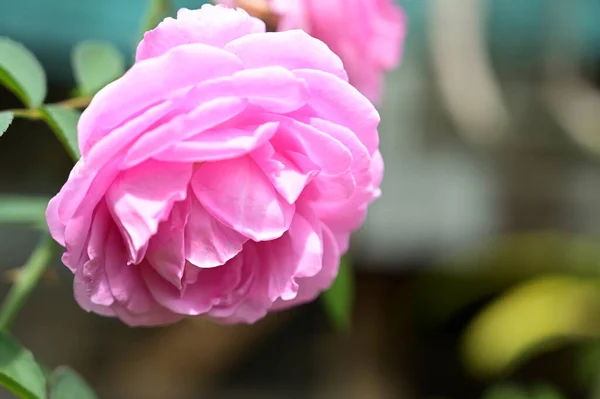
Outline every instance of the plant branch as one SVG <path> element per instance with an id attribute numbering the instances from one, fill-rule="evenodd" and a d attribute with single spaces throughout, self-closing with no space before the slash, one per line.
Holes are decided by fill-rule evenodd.
<path id="1" fill-rule="evenodd" d="M 90 103 L 93 97 L 91 96 L 84 96 L 80 97 L 76 97 L 64 100 L 53 105 L 64 108 L 68 108 L 77 109 L 86 108 Z"/>
<path id="2" fill-rule="evenodd" d="M 47 267 L 49 264 L 54 251 L 53 241 L 48 233 L 44 233 L 43 237 L 23 268 L 18 279 L 7 295 L 0 311 L 0 330 L 7 330 L 33 289 L 44 275 Z"/>
<path id="3" fill-rule="evenodd" d="M 55 103 L 50 105 L 52 105 L 63 108 L 74 109 L 81 109 L 87 107 L 90 103 L 93 97 L 91 96 L 84 96 L 72 98 Z M 12 113 L 15 117 L 33 120 L 39 120 L 43 118 L 43 114 L 41 113 L 39 109 L 12 109 L 8 111 Z"/>

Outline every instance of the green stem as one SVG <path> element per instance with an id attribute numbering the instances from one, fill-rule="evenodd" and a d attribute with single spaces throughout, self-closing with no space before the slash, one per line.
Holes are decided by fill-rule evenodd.
<path id="1" fill-rule="evenodd" d="M 90 103 L 93 97 L 89 96 L 84 96 L 82 97 L 78 97 L 72 98 L 55 103 L 50 105 L 53 105 L 61 108 L 72 109 L 77 109 L 86 108 Z M 43 115 L 40 109 L 11 109 L 10 112 L 12 112 L 15 117 L 20 118 L 35 120 L 43 119 Z"/>
<path id="2" fill-rule="evenodd" d="M 44 236 L 22 269 L 20 276 L 7 295 L 0 311 L 0 330 L 7 330 L 33 289 L 37 284 L 43 275 L 53 255 L 53 242 L 48 233 L 44 233 Z"/>

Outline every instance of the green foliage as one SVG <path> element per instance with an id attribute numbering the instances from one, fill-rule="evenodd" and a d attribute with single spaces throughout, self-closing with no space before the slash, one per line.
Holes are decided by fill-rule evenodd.
<path id="1" fill-rule="evenodd" d="M 564 397 L 558 390 L 547 384 L 534 386 L 529 389 L 526 389 L 520 386 L 510 383 L 496 384 L 490 388 L 482 395 L 482 399 L 564 399 Z"/>
<path id="2" fill-rule="evenodd" d="M 75 48 L 72 55 L 72 66 L 80 95 L 93 95 L 100 89 L 122 75 L 125 70 L 125 62 L 123 57 L 117 49 L 109 43 L 97 41 L 86 41 L 78 44 Z"/>
<path id="3" fill-rule="evenodd" d="M 462 308 L 506 289 L 526 279 L 548 273 L 565 273 L 595 278 L 599 277 L 597 260 L 600 259 L 600 250 L 597 237 L 579 236 L 565 233 L 541 231 L 506 235 L 489 242 L 483 242 L 474 249 L 470 248 L 442 258 L 437 261 L 435 266 L 425 273 L 421 280 L 419 289 L 421 306 L 425 309 L 423 317 L 428 317 L 432 323 L 442 323 Z M 463 270 L 466 272 L 456 274 L 455 270 Z"/>
<path id="4" fill-rule="evenodd" d="M 80 157 L 80 155 L 77 138 L 77 124 L 81 115 L 80 112 L 72 109 L 59 107 L 52 105 L 41 107 L 41 112 L 45 121 L 53 131 L 58 139 L 69 153 L 69 154 L 76 162 Z"/>
<path id="5" fill-rule="evenodd" d="M 600 288 L 596 281 L 568 276 L 548 276 L 527 281 L 511 289 L 480 312 L 472 321 L 464 334 L 462 351 L 465 363 L 473 374 L 482 377 L 493 377 L 508 372 L 524 359 L 569 342 L 600 335 L 600 324 L 595 316 L 600 312 Z"/>
<path id="6" fill-rule="evenodd" d="M 333 325 L 340 330 L 345 331 L 349 330 L 351 326 L 352 310 L 354 304 L 355 286 L 354 276 L 349 255 L 345 255 L 341 260 L 338 275 L 332 286 L 322 294 L 322 299 L 325 309 L 328 314 Z"/>
<path id="7" fill-rule="evenodd" d="M 0 112 L 0 138 L 8 128 L 12 122 L 14 118 L 14 114 L 12 112 L 8 111 L 3 111 L 5 112 Z"/>
<path id="8" fill-rule="evenodd" d="M 575 370 L 574 370 L 580 384 L 589 388 L 597 384 L 598 377 L 600 377 L 600 339 L 596 339 L 584 343 L 575 348 L 574 359 L 575 357 Z"/>
<path id="9" fill-rule="evenodd" d="M 482 399 L 530 399 L 526 392 L 520 387 L 513 384 L 505 383 L 507 384 L 501 384 L 494 386 L 489 389 L 482 395 Z"/>
<path id="10" fill-rule="evenodd" d="M 549 385 L 543 384 L 545 385 L 538 385 L 533 387 L 530 391 L 530 399 L 565 399 L 564 395 L 563 395 L 555 388 Z"/>
<path id="11" fill-rule="evenodd" d="M 25 399 L 44 399 L 46 396 L 45 392 L 46 388 L 46 380 L 41 368 L 36 361 L 30 351 L 24 348 L 12 337 L 8 333 L 0 331 L 0 384 L 19 397 Z"/>
<path id="12" fill-rule="evenodd" d="M 32 108 L 39 106 L 43 103 L 46 95 L 46 77 L 43 68 L 33 54 L 21 44 L 5 37 L 0 37 L 0 83 L 9 89 L 29 107 Z"/>
<path id="13" fill-rule="evenodd" d="M 96 395 L 87 384 L 80 375 L 70 368 L 64 367 L 58 367 L 53 373 L 51 378 L 50 395 L 49 399 L 97 399 Z"/>
<path id="14" fill-rule="evenodd" d="M 45 212 L 49 199 L 44 197 L 10 196 L 0 196 L 0 224 L 7 223 L 13 223 L 28 224 L 34 226 L 46 226 L 45 221 Z"/>

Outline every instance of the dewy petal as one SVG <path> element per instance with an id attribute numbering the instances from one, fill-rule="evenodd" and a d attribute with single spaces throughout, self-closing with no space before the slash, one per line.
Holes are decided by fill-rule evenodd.
<path id="1" fill-rule="evenodd" d="M 332 74 L 347 82 L 348 78 L 340 58 L 331 51 L 326 44 L 312 37 L 302 30 L 292 30 L 284 32 L 273 32 L 258 34 L 251 34 L 238 38 L 224 47 L 239 57 L 247 68 L 259 68 L 269 66 L 281 66 L 290 70 L 299 69 L 315 69 Z M 290 46 L 294 46 L 294 51 L 290 51 Z"/>
<path id="2" fill-rule="evenodd" d="M 150 239 L 146 255 L 148 262 L 156 271 L 163 278 L 179 289 L 182 289 L 182 279 L 184 275 L 185 265 L 185 250 L 184 231 L 191 209 L 190 199 L 175 203 L 168 219 L 160 223 L 156 234 Z"/>
<path id="3" fill-rule="evenodd" d="M 208 214 L 204 207 L 199 203 L 197 199 L 192 198 L 192 208 L 188 222 L 185 227 L 185 255 L 188 261 L 194 265 L 201 268 L 210 268 L 223 265 L 239 253 L 248 238 L 224 225 L 220 222 Z"/>
<path id="4" fill-rule="evenodd" d="M 205 163 L 196 170 L 191 182 L 192 189 L 200 202 L 211 215 L 228 226 L 253 240 L 258 241 L 272 240 L 279 237 L 289 228 L 294 212 L 295 206 L 289 204 L 280 196 L 264 174 L 252 159 L 246 156 L 230 160 Z"/>
<path id="5" fill-rule="evenodd" d="M 308 105 L 314 110 L 319 117 L 347 127 L 353 131 L 372 155 L 378 147 L 379 139 L 377 129 L 380 119 L 378 112 L 373 105 L 359 91 L 343 80 L 322 71 L 304 69 L 293 71 L 297 76 L 307 80 L 310 92 L 310 100 Z"/>
<path id="6" fill-rule="evenodd" d="M 231 41 L 249 34 L 265 32 L 265 24 L 259 19 L 251 17 L 243 10 L 234 10 L 204 5 L 198 10 L 180 9 L 177 14 L 177 19 L 167 18 L 154 29 L 145 33 L 144 38 L 138 46 L 136 54 L 136 62 L 149 58 L 159 56 L 178 45 L 193 43 L 201 43 L 217 47 L 223 47 Z"/>
<path id="7" fill-rule="evenodd" d="M 157 232 L 159 223 L 167 219 L 174 202 L 186 199 L 187 186 L 190 180 L 192 172 L 192 164 L 168 163 L 156 161 L 148 161 L 131 169 L 126 170 L 121 173 L 106 193 L 106 200 L 109 208 L 127 243 L 130 262 L 136 264 L 141 261 L 145 253 L 150 238 Z"/>
<path id="8" fill-rule="evenodd" d="M 136 63 L 124 76 L 108 85 L 98 92 L 79 120 L 78 129 L 79 144 L 82 154 L 87 153 L 89 149 L 88 140 L 98 135 L 102 137 L 130 117 L 159 101 L 173 98 L 183 88 L 191 87 L 203 81 L 229 75 L 244 68 L 241 61 L 234 55 L 227 51 L 204 44 L 189 44 L 175 47 L 161 56 Z"/>
<path id="9" fill-rule="evenodd" d="M 262 170 L 282 197 L 290 204 L 294 204 L 310 180 L 320 172 L 319 166 L 311 162 L 309 158 L 297 153 L 286 152 L 283 154 L 276 151 L 270 143 L 267 143 L 251 153 L 251 157 Z M 298 165 L 294 160 L 299 160 Z"/>
<path id="10" fill-rule="evenodd" d="M 241 156 L 246 154 L 265 143 L 274 135 L 278 128 L 279 122 L 268 122 L 255 127 L 231 128 L 215 128 L 201 133 L 189 138 L 184 141 L 178 142 L 158 154 L 153 155 L 154 159 L 166 161 L 191 162 L 199 162 L 224 160 Z"/>

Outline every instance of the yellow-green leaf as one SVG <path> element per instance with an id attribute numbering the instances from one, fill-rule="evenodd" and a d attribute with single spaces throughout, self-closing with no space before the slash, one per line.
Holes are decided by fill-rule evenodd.
<path id="1" fill-rule="evenodd" d="M 597 317 L 600 311 L 600 290 L 596 281 L 573 277 L 556 275 L 527 281 L 511 289 L 477 315 L 467 329 L 463 338 L 462 353 L 466 366 L 472 373 L 481 377 L 491 377 L 507 372 L 521 360 L 570 341 L 600 335 L 600 324 Z"/>
<path id="2" fill-rule="evenodd" d="M 18 97 L 29 107 L 33 108 L 42 104 L 46 95 L 46 77 L 42 66 L 33 54 L 21 44 L 5 37 L 0 37 L 0 83 L 11 91 Z"/>

